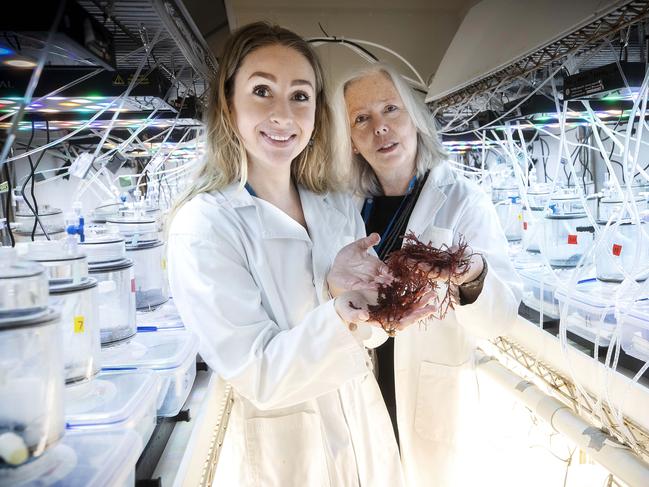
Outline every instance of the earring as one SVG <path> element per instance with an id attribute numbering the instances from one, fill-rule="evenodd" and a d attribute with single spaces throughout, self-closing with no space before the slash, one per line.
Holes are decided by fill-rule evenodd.
<path id="1" fill-rule="evenodd" d="M 353 152 L 354 154 L 358 154 L 359 152 L 357 148 L 355 147 L 353 147 Z"/>

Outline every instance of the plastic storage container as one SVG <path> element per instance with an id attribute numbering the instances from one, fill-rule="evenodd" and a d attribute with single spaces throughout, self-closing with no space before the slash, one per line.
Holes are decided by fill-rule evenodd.
<path id="1" fill-rule="evenodd" d="M 606 221 L 599 221 L 600 236 L 595 253 L 595 262 L 597 274 L 597 278 L 603 281 L 622 282 L 626 274 L 638 281 L 646 280 L 649 275 L 649 225 L 643 222 L 636 224 L 627 219 L 607 225 Z"/>
<path id="2" fill-rule="evenodd" d="M 559 319 L 560 315 L 559 304 L 555 296 L 558 280 L 555 276 L 558 271 L 560 276 L 562 272 L 557 270 L 553 271 L 546 267 L 523 269 L 519 270 L 519 274 L 523 282 L 524 287 L 524 291 L 522 300 L 524 304 L 547 317 L 553 319 Z M 569 280 L 569 275 L 565 274 L 565 280 Z"/>
<path id="3" fill-rule="evenodd" d="M 151 312 L 138 312 L 137 317 L 138 331 L 144 332 L 181 330 L 185 328 L 172 298 L 168 302 Z"/>
<path id="4" fill-rule="evenodd" d="M 198 339 L 188 331 L 138 333 L 131 342 L 122 346 L 102 350 L 102 361 L 104 369 L 114 371 L 119 370 L 150 369 L 157 373 L 161 381 L 160 385 L 158 415 L 168 417 L 175 416 L 179 412 L 187 398 L 195 378 L 196 370 L 196 356 L 198 349 Z"/>
<path id="5" fill-rule="evenodd" d="M 139 434 L 143 448 L 147 444 L 156 425 L 156 417 L 159 380 L 154 371 L 143 370 L 136 372 L 102 372 L 91 383 L 65 388 L 65 412 L 66 430 L 73 431 L 97 432 L 131 430 Z"/>
<path id="6" fill-rule="evenodd" d="M 96 295 L 97 281 L 88 276 L 86 256 L 76 249 L 68 247 L 66 242 L 38 242 L 29 245 L 29 252 L 24 256 L 45 266 L 49 275 L 50 305 L 61 314 L 61 332 L 63 339 L 63 345 L 66 383 L 73 383 L 90 379 L 99 371 L 100 330 L 96 312 Z"/>
<path id="7" fill-rule="evenodd" d="M 120 233 L 125 239 L 127 256 L 135 262 L 136 305 L 138 310 L 150 310 L 166 302 L 169 298 L 168 282 L 166 272 L 166 263 L 165 246 L 158 238 L 158 227 L 155 220 L 140 218 L 130 219 L 125 218 L 121 219 L 108 220 L 107 223 L 116 225 Z"/>
<path id="8" fill-rule="evenodd" d="M 98 311 L 102 346 L 112 346 L 123 342 L 133 337 L 136 332 L 136 292 L 134 264 L 131 259 L 126 258 L 126 251 L 124 241 L 119 234 L 90 234 L 82 245 L 83 251 L 87 253 L 89 274 L 98 281 Z"/>
<path id="9" fill-rule="evenodd" d="M 62 348 L 58 315 L 47 307 L 47 276 L 43 267 L 35 263 L 17 260 L 13 252 L 3 249 L 0 253 L 0 479 L 3 470 L 11 465 L 19 465 L 34 457 L 38 457 L 59 441 L 63 434 L 63 391 L 64 385 Z"/>
<path id="10" fill-rule="evenodd" d="M 121 432 L 91 433 L 67 433 L 61 443 L 33 462 L 14 469 L 0 470 L 0 486 L 23 487 L 133 487 L 135 483 L 135 468 L 141 446 L 138 435 L 130 430 Z"/>
<path id="11" fill-rule="evenodd" d="M 496 211 L 500 222 L 506 237 L 510 241 L 517 241 L 522 239 L 522 205 L 518 196 L 511 196 L 506 200 L 501 201 L 495 204 Z"/>
<path id="12" fill-rule="evenodd" d="M 565 288 L 558 289 L 555 295 L 560 304 L 562 319 L 566 320 L 566 329 L 592 343 L 597 343 L 603 347 L 608 347 L 617 325 L 614 300 L 615 294 L 618 284 L 601 282 L 595 279 L 588 279 L 577 284 L 576 288 L 569 293 Z"/>
<path id="13" fill-rule="evenodd" d="M 528 203 L 531 208 L 539 208 L 544 209 L 548 204 L 550 199 L 551 193 L 551 185 L 544 183 L 535 183 L 529 187 L 527 193 Z"/>
<path id="14" fill-rule="evenodd" d="M 626 353 L 644 362 L 649 361 L 649 300 L 645 300 L 634 303 L 636 304 L 624 318 L 622 324 L 622 338 L 621 345 Z"/>

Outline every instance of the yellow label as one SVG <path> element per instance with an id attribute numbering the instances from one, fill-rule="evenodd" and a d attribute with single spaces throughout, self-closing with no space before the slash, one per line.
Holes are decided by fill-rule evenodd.
<path id="1" fill-rule="evenodd" d="M 522 221 L 523 217 L 522 218 L 522 214 L 518 214 L 518 220 L 521 221 Z"/>
<path id="2" fill-rule="evenodd" d="M 85 331 L 85 326 L 84 324 L 85 320 L 83 316 L 75 316 L 74 319 L 74 333 L 84 333 Z"/>
<path id="3" fill-rule="evenodd" d="M 167 265 L 166 258 L 163 258 L 161 261 L 161 266 L 162 270 L 166 270 Z"/>

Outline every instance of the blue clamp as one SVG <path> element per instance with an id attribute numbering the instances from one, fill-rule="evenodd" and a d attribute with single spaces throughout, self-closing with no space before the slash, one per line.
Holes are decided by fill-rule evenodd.
<path id="1" fill-rule="evenodd" d="M 552 214 L 556 214 L 558 213 L 557 208 L 557 204 L 555 203 L 551 203 L 553 204 L 549 204 L 548 207 L 552 212 Z"/>
<path id="2" fill-rule="evenodd" d="M 519 203 L 520 199 L 520 197 L 518 196 L 509 196 L 510 202 L 513 204 Z"/>
<path id="3" fill-rule="evenodd" d="M 72 235 L 80 235 L 80 242 L 84 243 L 85 239 L 84 227 L 85 221 L 84 217 L 79 217 L 79 223 L 76 225 L 68 225 L 66 229 L 67 234 Z"/>

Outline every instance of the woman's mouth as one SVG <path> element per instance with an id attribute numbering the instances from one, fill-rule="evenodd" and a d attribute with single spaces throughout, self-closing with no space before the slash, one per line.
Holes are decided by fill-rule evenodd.
<path id="1" fill-rule="evenodd" d="M 379 147 L 377 151 L 381 153 L 388 153 L 393 151 L 398 146 L 398 142 L 390 142 Z"/>
<path id="2" fill-rule="evenodd" d="M 290 145 L 295 138 L 296 138 L 296 134 L 275 134 L 267 133 L 262 131 L 261 134 L 266 141 L 270 144 L 277 147 L 284 147 Z"/>

